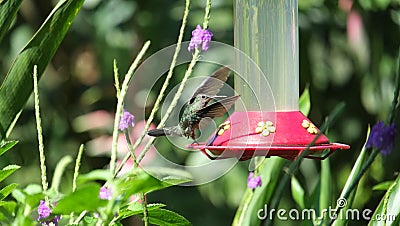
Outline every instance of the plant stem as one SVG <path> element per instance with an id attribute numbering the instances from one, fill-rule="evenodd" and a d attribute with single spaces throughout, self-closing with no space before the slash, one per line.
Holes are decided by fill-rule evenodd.
<path id="1" fill-rule="evenodd" d="M 133 163 L 135 168 L 139 168 L 139 165 L 137 161 L 136 162 L 136 157 L 134 151 L 136 149 L 134 149 L 130 138 L 128 129 L 125 129 L 124 132 L 125 138 L 128 145 L 127 144 L 129 151 L 130 155 L 133 160 Z"/>
<path id="2" fill-rule="evenodd" d="M 111 173 L 113 174 L 115 173 L 117 153 L 117 149 L 119 124 L 122 113 L 123 105 L 123 101 L 125 97 L 126 93 L 128 89 L 128 85 L 130 80 L 133 76 L 134 72 L 138 65 L 141 59 L 142 59 L 150 44 L 150 41 L 147 41 L 144 45 L 132 64 L 127 73 L 125 76 L 119 95 L 117 97 L 117 106 L 113 130 L 113 138 L 111 154 L 110 167 Z M 116 70 L 114 70 L 115 74 Z M 115 82 L 116 84 L 119 82 Z M 118 90 L 117 88 L 117 92 L 118 94 Z"/>
<path id="3" fill-rule="evenodd" d="M 144 214 L 143 221 L 145 226 L 148 226 L 149 224 L 149 219 L 148 215 L 147 202 L 146 197 L 144 193 L 140 193 L 142 201 L 143 209 L 143 216 Z"/>
<path id="4" fill-rule="evenodd" d="M 134 164 L 134 168 L 139 169 L 140 167 L 136 159 L 133 146 L 130 138 L 128 129 L 125 129 L 124 132 L 125 138 L 127 142 L 129 151 L 131 155 Z M 147 226 L 149 225 L 148 211 L 147 206 L 147 202 L 146 198 L 145 193 L 141 192 L 140 195 L 142 201 L 143 213 L 144 217 L 143 218 L 144 225 Z"/>
<path id="5" fill-rule="evenodd" d="M 196 48 L 191 61 L 188 68 L 185 73 L 184 77 L 181 82 L 175 95 L 163 118 L 161 120 L 157 127 L 157 129 L 158 129 L 162 128 L 172 112 L 175 108 L 176 104 L 177 104 L 179 99 L 182 94 L 184 86 L 185 86 L 188 79 L 191 74 L 200 54 L 200 51 Z M 146 144 L 142 152 L 138 157 L 137 161 L 140 163 L 140 162 L 144 157 L 147 151 L 155 140 L 155 137 L 152 137 Z"/>
<path id="6" fill-rule="evenodd" d="M 133 146 L 134 151 L 139 145 L 142 141 L 156 114 L 160 106 L 160 104 L 164 96 L 164 94 L 169 84 L 169 82 L 173 74 L 174 69 L 176 64 L 176 61 L 180 51 L 184 33 L 184 28 L 185 30 L 188 14 L 189 12 L 190 0 L 186 0 L 185 8 L 181 26 L 176 46 L 175 50 L 169 70 L 166 78 L 158 96 L 148 119 L 147 120 L 145 127 L 142 132 L 139 138 L 138 138 Z M 118 167 L 114 175 L 116 176 L 122 168 L 123 166 L 129 158 L 130 154 L 128 153 L 123 159 L 119 166 Z"/>
<path id="7" fill-rule="evenodd" d="M 114 76 L 114 85 L 117 93 L 116 97 L 118 98 L 120 95 L 120 89 L 119 76 L 118 71 L 117 62 L 114 58 L 113 64 Z"/>
<path id="8" fill-rule="evenodd" d="M 37 65 L 34 65 L 34 72 L 33 76 L 34 86 L 34 95 L 35 109 L 36 125 L 38 136 L 39 149 L 40 161 L 41 177 L 42 187 L 43 191 L 45 194 L 48 189 L 48 185 L 46 177 L 46 169 L 45 160 L 44 147 L 42 131 L 41 123 L 40 110 L 39 102 L 38 85 Z M 46 194 L 46 197 L 46 202 L 48 198 Z"/>
<path id="9" fill-rule="evenodd" d="M 162 119 L 161 120 L 157 127 L 158 129 L 162 128 L 177 104 L 179 99 L 182 94 L 183 88 L 185 87 L 187 80 L 191 74 L 196 63 L 197 62 L 200 55 L 200 50 L 196 49 L 195 47 L 194 53 L 192 57 L 192 59 L 188 67 L 177 91 L 166 113 Z M 203 24 L 203 29 L 207 29 L 210 17 L 211 1 L 212 0 L 207 0 Z M 144 157 L 147 151 L 153 143 L 155 139 L 153 136 L 147 143 L 142 152 L 138 157 L 138 162 L 140 162 Z"/>
<path id="10" fill-rule="evenodd" d="M 73 193 L 76 189 L 77 185 L 77 178 L 79 174 L 79 170 L 81 162 L 81 158 L 83 153 L 84 146 L 82 143 L 79 148 L 79 149 L 76 160 L 74 170 L 74 172 L 72 184 L 72 191 Z M 73 211 L 70 215 L 70 217 L 69 224 L 73 224 L 74 220 L 74 213 Z"/>
<path id="11" fill-rule="evenodd" d="M 203 28 L 204 30 L 208 28 L 208 26 L 210 18 L 211 1 L 212 0 L 207 0 L 205 10 L 203 25 Z"/>
<path id="12" fill-rule="evenodd" d="M 84 146 L 82 143 L 79 148 L 79 149 L 76 160 L 75 165 L 73 178 L 72 191 L 74 192 L 76 190 L 77 184 L 77 178 L 79 175 L 79 170 L 81 162 L 81 158 L 83 153 Z"/>

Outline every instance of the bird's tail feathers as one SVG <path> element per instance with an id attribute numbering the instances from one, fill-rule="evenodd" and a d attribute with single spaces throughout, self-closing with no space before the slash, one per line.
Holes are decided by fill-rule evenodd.
<path id="1" fill-rule="evenodd" d="M 157 137 L 161 136 L 165 136 L 167 135 L 165 131 L 163 130 L 165 129 L 152 129 L 154 130 L 150 130 L 146 133 L 150 136 Z"/>

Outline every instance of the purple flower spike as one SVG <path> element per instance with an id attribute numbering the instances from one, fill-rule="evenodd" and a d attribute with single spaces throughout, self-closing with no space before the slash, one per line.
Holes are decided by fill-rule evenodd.
<path id="1" fill-rule="evenodd" d="M 395 143 L 395 140 L 397 132 L 396 126 L 394 123 L 390 125 L 385 126 L 383 121 L 379 121 L 378 123 L 374 125 L 369 136 L 368 140 L 366 144 L 366 148 L 369 148 L 374 147 L 380 150 L 381 154 L 385 156 L 390 154 L 391 153 Z"/>
<path id="2" fill-rule="evenodd" d="M 111 200 L 112 196 L 112 190 L 111 188 L 101 187 L 100 190 L 99 194 L 99 198 L 103 200 Z"/>
<path id="3" fill-rule="evenodd" d="M 192 31 L 192 37 L 190 41 L 189 48 L 188 46 L 188 51 L 190 51 L 194 49 L 194 48 L 198 48 L 199 44 L 200 46 L 202 42 L 203 33 L 203 29 L 199 26 L 201 25 L 197 25 L 195 30 Z"/>
<path id="4" fill-rule="evenodd" d="M 41 200 L 39 205 L 38 208 L 38 220 L 41 224 L 42 225 L 46 226 L 53 225 L 58 226 L 58 223 L 62 216 L 61 215 L 55 216 L 54 217 L 49 219 L 50 215 L 51 215 L 51 211 L 50 207 L 46 205 L 45 201 Z M 54 203 L 54 207 L 56 204 L 57 203 Z"/>
<path id="5" fill-rule="evenodd" d="M 254 173 L 252 172 L 250 172 L 248 178 L 247 182 L 247 186 L 251 189 L 255 189 L 257 187 L 261 187 L 262 185 L 261 177 L 259 176 L 254 177 Z"/>
<path id="6" fill-rule="evenodd" d="M 209 47 L 209 44 L 213 35 L 209 30 L 206 30 L 202 29 L 200 25 L 197 25 L 195 30 L 192 31 L 192 37 L 189 44 L 188 51 L 191 51 L 195 49 L 195 48 L 199 48 L 200 45 L 202 45 L 202 49 L 203 51 L 207 51 Z"/>
<path id="7" fill-rule="evenodd" d="M 40 204 L 38 208 L 38 216 L 39 214 L 38 219 L 40 221 L 42 219 L 49 217 L 51 213 L 51 210 L 46 204 L 43 200 L 40 200 Z"/>
<path id="8" fill-rule="evenodd" d="M 204 30 L 203 35 L 202 42 L 203 40 L 202 49 L 202 50 L 207 51 L 209 47 L 209 44 L 212 38 L 213 34 L 213 33 L 207 30 Z"/>
<path id="9" fill-rule="evenodd" d="M 123 113 L 121 117 L 119 125 L 119 129 L 122 131 L 128 128 L 129 128 L 129 126 L 133 127 L 135 124 L 134 115 L 133 115 L 129 112 L 124 109 L 123 108 Z"/>

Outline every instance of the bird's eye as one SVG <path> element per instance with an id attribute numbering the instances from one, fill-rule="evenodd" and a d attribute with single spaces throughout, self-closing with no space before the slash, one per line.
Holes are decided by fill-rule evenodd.
<path id="1" fill-rule="evenodd" d="M 202 95 L 201 98 L 204 99 L 207 97 L 204 95 Z"/>

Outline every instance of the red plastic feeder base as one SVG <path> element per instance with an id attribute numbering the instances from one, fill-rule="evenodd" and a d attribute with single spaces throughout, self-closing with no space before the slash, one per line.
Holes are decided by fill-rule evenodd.
<path id="1" fill-rule="evenodd" d="M 286 159 L 293 160 L 302 153 L 314 139 L 319 132 L 317 127 L 299 111 L 275 112 L 235 112 L 223 123 L 218 128 L 216 132 L 204 143 L 188 145 L 188 147 L 194 149 L 199 149 L 211 159 L 220 159 L 236 157 L 240 160 L 247 160 L 256 156 L 279 156 Z M 350 149 L 349 145 L 334 143 L 330 143 L 328 139 L 322 134 L 316 141 L 314 145 L 310 147 L 308 153 L 304 158 L 317 159 L 321 160 L 326 158 L 331 154 L 338 149 Z"/>

